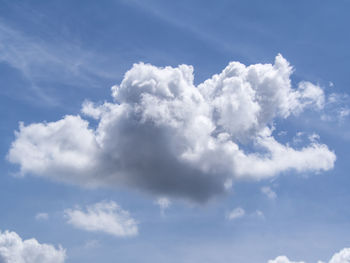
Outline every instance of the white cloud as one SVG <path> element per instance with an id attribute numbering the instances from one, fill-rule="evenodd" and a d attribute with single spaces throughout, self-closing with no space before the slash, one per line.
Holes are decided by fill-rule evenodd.
<path id="1" fill-rule="evenodd" d="M 255 213 L 256 216 L 262 219 L 265 219 L 265 217 L 264 213 L 260 210 L 256 210 Z"/>
<path id="2" fill-rule="evenodd" d="M 179 197 L 203 202 L 214 196 L 228 191 L 227 182 L 243 179 L 259 180 L 274 177 L 285 171 L 308 172 L 326 171 L 333 168 L 336 156 L 327 146 L 315 141 L 298 149 L 279 142 L 273 137 L 273 123 L 276 118 L 284 119 L 291 115 L 298 115 L 306 108 L 318 110 L 324 106 L 324 94 L 321 88 L 308 82 L 302 82 L 294 89 L 291 84 L 292 66 L 279 54 L 273 64 L 259 64 L 246 66 L 238 62 L 232 62 L 221 72 L 196 87 L 193 83 L 193 67 L 182 64 L 176 68 L 169 67 L 161 68 L 142 63 L 136 64 L 125 75 L 120 85 L 112 87 L 113 102 L 96 105 L 88 101 L 83 104 L 82 113 L 97 120 L 99 125 L 95 128 L 89 127 L 89 122 L 78 116 L 66 116 L 59 121 L 20 125 L 7 157 L 10 162 L 20 165 L 21 175 L 29 174 L 90 187 L 104 186 L 115 187 L 122 185 L 144 190 L 159 196 Z M 254 147 L 248 152 L 244 151 L 246 145 Z"/>
<path id="3" fill-rule="evenodd" d="M 123 237 L 134 236 L 138 234 L 138 229 L 137 222 L 130 216 L 128 211 L 123 210 L 119 205 L 112 201 L 108 202 L 104 201 L 86 207 L 85 211 L 79 208 L 73 209 L 69 209 L 65 210 L 65 215 L 67 218 L 67 222 L 77 228 L 88 231 L 95 232 L 102 232 L 116 236 Z"/>
<path id="4" fill-rule="evenodd" d="M 243 208 L 239 207 L 237 208 L 236 208 L 230 212 L 229 213 L 227 216 L 228 221 L 229 220 L 232 220 L 240 218 L 244 216 L 245 214 L 245 210 Z"/>
<path id="5" fill-rule="evenodd" d="M 49 217 L 50 216 L 46 213 L 41 212 L 43 213 L 38 213 L 35 215 L 35 219 L 38 220 L 48 220 Z"/>
<path id="6" fill-rule="evenodd" d="M 60 247 L 57 250 L 54 246 L 47 244 L 40 244 L 36 239 L 32 239 L 22 240 L 20 236 L 16 233 L 7 231 L 3 232 L 0 231 L 0 262 L 3 263 L 64 263 L 66 256 L 65 250 Z"/>
<path id="7" fill-rule="evenodd" d="M 327 262 L 330 263 L 350 263 L 350 248 L 344 248 L 339 252 L 333 255 L 331 259 Z M 286 256 L 278 256 L 277 258 L 273 260 L 269 260 L 268 263 L 306 263 L 303 261 L 297 261 L 299 262 L 289 260 Z M 324 263 L 326 262 L 321 261 L 318 261 L 318 263 Z"/>
<path id="8" fill-rule="evenodd" d="M 270 187 L 266 186 L 261 188 L 261 192 L 266 195 L 269 199 L 273 200 L 277 198 L 277 195 Z"/>

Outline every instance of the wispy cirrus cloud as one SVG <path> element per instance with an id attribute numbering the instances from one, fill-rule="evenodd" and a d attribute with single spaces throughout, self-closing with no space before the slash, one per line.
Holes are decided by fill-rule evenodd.
<path id="1" fill-rule="evenodd" d="M 87 87 L 99 87 L 99 79 L 110 79 L 114 77 L 114 71 L 108 67 L 104 67 L 102 62 L 104 58 L 97 54 L 83 48 L 79 45 L 73 42 L 58 38 L 51 40 L 30 35 L 18 29 L 11 26 L 0 20 L 0 62 L 6 63 L 21 74 L 29 85 L 25 87 L 26 91 L 18 94 L 27 98 L 33 97 L 39 99 L 40 102 L 50 106 L 57 106 L 60 102 L 56 94 L 52 94 L 50 83 L 65 85 L 69 85 L 76 88 Z"/>

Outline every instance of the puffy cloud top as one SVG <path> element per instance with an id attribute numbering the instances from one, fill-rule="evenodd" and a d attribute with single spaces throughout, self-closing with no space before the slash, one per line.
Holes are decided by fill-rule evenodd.
<path id="1" fill-rule="evenodd" d="M 134 188 L 141 189 L 159 196 L 179 197 L 203 202 L 214 196 L 225 192 L 230 181 L 243 179 L 258 180 L 275 176 L 285 171 L 308 172 L 326 171 L 333 167 L 336 156 L 326 145 L 314 141 L 300 149 L 296 149 L 277 141 L 273 135 L 273 121 L 277 118 L 286 118 L 291 115 L 297 115 L 307 108 L 318 110 L 324 106 L 325 97 L 322 89 L 316 85 L 303 81 L 293 88 L 291 82 L 292 66 L 279 54 L 273 64 L 259 64 L 246 66 L 238 62 L 232 62 L 221 72 L 197 86 L 193 85 L 193 67 L 182 64 L 176 68 L 169 67 L 161 68 L 142 63 L 136 64 L 126 73 L 120 85 L 111 88 L 114 101 L 98 105 L 88 101 L 83 104 L 82 113 L 97 120 L 99 125 L 94 129 L 89 126 L 89 122 L 78 116 L 69 115 L 56 122 L 30 124 L 26 126 L 21 124 L 8 154 L 9 161 L 20 165 L 21 173 L 52 178 L 56 180 L 93 187 L 125 185 Z M 247 145 L 253 149 L 248 152 L 243 149 Z"/>
<path id="2" fill-rule="evenodd" d="M 66 255 L 65 250 L 60 247 L 57 250 L 54 246 L 46 244 L 41 244 L 35 239 L 22 240 L 20 236 L 16 233 L 7 231 L 3 232 L 0 231 L 0 262 L 3 263 L 64 263 Z"/>

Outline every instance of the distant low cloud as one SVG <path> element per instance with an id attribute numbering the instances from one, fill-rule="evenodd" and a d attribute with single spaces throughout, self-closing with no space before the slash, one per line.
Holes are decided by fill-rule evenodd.
<path id="1" fill-rule="evenodd" d="M 87 240 L 84 245 L 84 248 L 87 249 L 93 249 L 97 248 L 101 246 L 100 242 L 97 240 Z"/>
<path id="2" fill-rule="evenodd" d="M 344 249 L 337 253 L 333 255 L 333 256 L 329 262 L 330 263 L 350 263 L 350 248 L 344 248 Z M 318 262 L 321 263 L 325 263 L 323 262 Z"/>
<path id="3" fill-rule="evenodd" d="M 273 200 L 277 198 L 277 195 L 270 187 L 266 186 L 261 188 L 261 192 L 266 195 L 269 199 Z"/>
<path id="4" fill-rule="evenodd" d="M 264 213 L 260 210 L 256 210 L 255 213 L 256 216 L 262 219 L 265 219 L 265 217 Z"/>
<path id="5" fill-rule="evenodd" d="M 8 231 L 2 232 L 0 230 L 0 262 L 3 263 L 61 263 L 65 262 L 66 254 L 65 250 L 60 247 L 56 249 L 54 246 L 47 244 L 43 244 L 39 243 L 36 239 L 32 239 L 22 240 L 20 236 L 17 233 Z"/>
<path id="6" fill-rule="evenodd" d="M 165 210 L 170 207 L 171 203 L 171 202 L 168 198 L 164 197 L 160 197 L 156 200 L 155 205 L 156 203 L 159 207 L 162 215 L 164 215 Z"/>
<path id="7" fill-rule="evenodd" d="M 43 213 L 38 213 L 35 215 L 35 219 L 40 221 L 41 220 L 48 220 L 49 216 L 47 213 L 41 212 Z"/>
<path id="8" fill-rule="evenodd" d="M 95 232 L 103 232 L 112 235 L 120 237 L 134 236 L 138 234 L 138 229 L 137 222 L 130 216 L 129 212 L 122 209 L 119 205 L 112 201 L 108 202 L 104 201 L 102 202 L 87 206 L 85 210 L 79 208 L 73 209 L 69 209 L 65 210 L 65 215 L 67 219 L 67 222 L 77 228 L 88 231 Z"/>
<path id="9" fill-rule="evenodd" d="M 306 263 L 303 261 L 291 261 L 287 258 L 289 257 L 283 256 L 277 256 L 279 257 L 275 257 L 277 258 L 273 260 L 269 260 L 268 263 Z"/>
<path id="10" fill-rule="evenodd" d="M 333 255 L 331 259 L 327 262 L 330 263 L 350 263 L 350 248 L 344 248 L 339 252 Z M 303 261 L 293 261 L 289 260 L 286 256 L 278 256 L 277 258 L 273 260 L 269 260 L 268 263 L 306 263 Z M 326 262 L 320 261 L 317 262 L 320 263 L 324 263 Z"/>
<path id="11" fill-rule="evenodd" d="M 242 217 L 246 214 L 244 209 L 240 207 L 237 208 L 228 213 L 227 218 L 229 220 L 234 220 Z"/>
<path id="12" fill-rule="evenodd" d="M 221 72 L 197 86 L 193 83 L 193 67 L 185 65 L 161 68 L 142 63 L 136 64 L 126 73 L 120 85 L 112 87 L 113 102 L 108 102 L 98 105 L 88 101 L 83 104 L 82 114 L 94 119 L 98 124 L 96 128 L 80 116 L 67 115 L 62 119 L 55 122 L 45 122 L 26 125 L 21 123 L 7 157 L 9 161 L 20 166 L 21 175 L 30 174 L 89 187 L 117 187 L 121 185 L 142 190 L 158 196 L 164 196 L 188 199 L 198 202 L 204 202 L 213 197 L 227 192 L 227 182 L 239 180 L 250 180 L 254 181 L 274 177 L 283 172 L 292 171 L 305 173 L 325 171 L 333 168 L 337 156 L 326 145 L 316 141 L 302 147 L 294 148 L 288 144 L 282 144 L 273 135 L 275 118 L 284 119 L 291 115 L 299 116 L 305 109 L 318 110 L 323 108 L 326 100 L 323 90 L 318 86 L 306 81 L 300 82 L 296 87 L 292 87 L 291 80 L 292 68 L 282 56 L 278 54 L 274 64 L 258 64 L 246 66 L 238 62 L 232 62 Z"/>
<path id="13" fill-rule="evenodd" d="M 322 113 L 321 119 L 325 121 L 332 122 L 336 121 L 337 122 L 342 123 L 348 119 L 350 115 L 350 107 L 349 109 L 350 98 L 348 94 L 332 93 L 328 96 L 325 106 L 326 112 Z"/>

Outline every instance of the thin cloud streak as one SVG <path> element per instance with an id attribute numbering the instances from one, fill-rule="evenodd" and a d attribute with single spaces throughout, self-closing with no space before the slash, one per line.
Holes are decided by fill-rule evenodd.
<path id="1" fill-rule="evenodd" d="M 95 53 L 82 49 L 79 45 L 65 40 L 53 42 L 48 42 L 33 36 L 30 36 L 16 29 L 11 27 L 0 21 L 0 62 L 6 63 L 15 69 L 19 71 L 29 84 L 25 89 L 29 89 L 30 91 L 20 93 L 24 99 L 39 102 L 32 97 L 39 99 L 44 105 L 53 106 L 59 106 L 61 102 L 56 95 L 50 94 L 49 83 L 58 83 L 72 86 L 76 88 L 84 88 L 88 87 L 92 88 L 99 87 L 99 79 L 114 79 L 115 75 L 113 71 L 108 67 L 103 67 L 101 63 L 103 57 Z"/>

